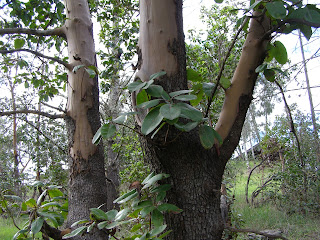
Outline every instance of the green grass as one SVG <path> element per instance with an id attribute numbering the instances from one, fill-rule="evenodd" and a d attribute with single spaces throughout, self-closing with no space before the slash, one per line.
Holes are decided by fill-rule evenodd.
<path id="1" fill-rule="evenodd" d="M 18 230 L 9 219 L 4 219 L 0 217 L 0 239 L 3 240 L 11 240 L 14 235 Z"/>
<path id="2" fill-rule="evenodd" d="M 233 207 L 239 215 L 240 214 L 245 223 L 242 228 L 246 228 L 258 230 L 275 229 L 281 229 L 284 236 L 291 240 L 320 240 L 320 219 L 313 216 L 310 216 L 297 213 L 290 215 L 286 214 L 284 211 L 280 211 L 273 203 L 266 203 L 258 207 L 252 207 L 247 204 L 245 200 L 245 188 L 248 176 L 247 171 L 242 168 L 246 167 L 241 164 L 238 166 L 243 174 L 241 174 L 236 178 L 234 186 L 235 201 Z M 252 191 L 256 188 L 260 182 L 261 173 L 256 169 L 250 180 L 249 193 L 249 201 Z M 239 234 L 239 239 L 246 239 L 244 234 Z M 266 177 L 266 170 L 265 175 Z"/>

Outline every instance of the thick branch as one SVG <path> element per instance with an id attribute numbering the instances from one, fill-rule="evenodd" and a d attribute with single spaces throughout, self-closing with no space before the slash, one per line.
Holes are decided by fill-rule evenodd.
<path id="1" fill-rule="evenodd" d="M 39 36 L 58 36 L 63 38 L 66 39 L 63 26 L 59 28 L 57 28 L 50 30 L 41 30 L 22 28 L 10 28 L 0 29 L 0 35 L 11 34 L 23 34 Z"/>
<path id="2" fill-rule="evenodd" d="M 251 233 L 253 233 L 267 237 L 273 239 L 279 238 L 280 239 L 286 240 L 288 239 L 278 234 L 270 234 L 263 231 L 259 231 L 251 229 L 239 229 L 231 227 L 227 227 L 227 229 L 233 232 Z"/>
<path id="3" fill-rule="evenodd" d="M 9 116 L 15 114 L 35 114 L 47 117 L 51 119 L 65 118 L 65 114 L 56 114 L 56 115 L 34 110 L 22 109 L 24 110 L 10 111 L 4 112 L 0 112 L 0 116 Z"/>
<path id="4" fill-rule="evenodd" d="M 247 23 L 249 19 L 250 18 L 246 17 L 235 35 L 233 40 L 231 44 L 228 49 L 228 51 L 224 58 L 221 68 L 218 75 L 216 79 L 216 84 L 214 88 L 211 93 L 211 95 L 209 98 L 205 115 L 205 117 L 207 117 L 215 94 L 217 90 L 220 83 L 221 78 L 225 67 L 226 62 L 229 57 L 238 38 L 238 37 L 242 31 L 242 30 Z"/>
<path id="5" fill-rule="evenodd" d="M 71 71 L 72 70 L 72 66 L 68 63 L 60 59 L 44 55 L 36 51 L 35 51 L 28 49 L 13 49 L 11 50 L 0 50 L 1 55 L 2 54 L 5 54 L 17 52 L 28 52 L 33 54 L 39 57 L 45 58 L 56 62 L 63 65 L 64 66 L 69 70 Z"/>

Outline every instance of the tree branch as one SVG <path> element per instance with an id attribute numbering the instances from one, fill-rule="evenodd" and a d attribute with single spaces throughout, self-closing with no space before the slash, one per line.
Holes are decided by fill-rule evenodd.
<path id="1" fill-rule="evenodd" d="M 273 239 L 280 238 L 278 239 L 288 240 L 288 239 L 284 237 L 279 234 L 273 234 L 267 233 L 264 231 L 259 231 L 251 229 L 239 229 L 232 227 L 229 227 L 225 228 L 233 232 L 251 233 L 253 233 L 267 237 Z"/>
<path id="2" fill-rule="evenodd" d="M 41 30 L 22 28 L 10 28 L 0 29 L 0 35 L 11 34 L 23 34 L 39 36 L 58 36 L 63 38 L 66 39 L 66 37 L 64 31 L 64 27 L 60 27 L 58 28 L 57 28 L 49 30 Z"/>
<path id="3" fill-rule="evenodd" d="M 22 109 L 22 110 L 13 111 L 1 112 L 0 111 L 0 116 L 9 116 L 15 114 L 35 114 L 47 117 L 51 119 L 65 118 L 65 114 L 57 114 L 55 115 L 44 112 L 39 111 L 35 110 Z"/>
<path id="4" fill-rule="evenodd" d="M 60 59 L 44 55 L 36 51 L 35 51 L 28 49 L 13 49 L 11 50 L 0 50 L 1 55 L 2 54 L 5 54 L 17 52 L 28 52 L 33 54 L 39 57 L 45 58 L 56 62 L 63 65 L 64 66 L 69 70 L 72 71 L 73 68 L 72 67 L 70 64 Z"/>
<path id="5" fill-rule="evenodd" d="M 239 35 L 249 19 L 249 17 L 246 17 L 235 35 L 231 44 L 228 49 L 228 51 L 224 58 L 223 62 L 218 75 L 216 79 L 216 84 L 214 88 L 211 93 L 210 97 L 209 97 L 206 111 L 205 116 L 206 117 L 208 117 L 208 114 L 215 94 L 220 83 L 221 78 L 225 67 L 226 62 L 229 57 L 232 50 L 236 42 Z"/>
<path id="6" fill-rule="evenodd" d="M 307 21 L 303 19 L 286 19 L 281 21 L 276 25 L 270 29 L 270 30 L 265 33 L 262 39 L 265 39 L 269 37 L 270 35 L 271 34 L 275 32 L 282 32 L 281 27 L 288 23 L 291 24 L 302 24 L 311 27 L 318 28 L 320 27 L 320 23 L 315 23 Z M 276 31 L 279 30 L 281 31 Z"/>

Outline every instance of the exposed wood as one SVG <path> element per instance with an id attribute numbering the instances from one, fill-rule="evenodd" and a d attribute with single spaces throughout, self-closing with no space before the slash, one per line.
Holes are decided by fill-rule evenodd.
<path id="1" fill-rule="evenodd" d="M 231 86 L 226 91 L 225 101 L 218 121 L 216 125 L 216 131 L 221 135 L 222 139 L 226 139 L 237 117 L 239 111 L 240 97 L 245 96 L 252 98 L 253 89 L 257 76 L 255 70 L 263 61 L 265 57 L 266 47 L 269 40 L 262 40 L 262 38 L 268 29 L 270 29 L 270 20 L 266 17 L 261 16 L 261 12 L 254 12 L 254 16 L 259 16 L 261 17 L 251 19 L 249 32 L 246 39 L 239 62 L 231 82 Z"/>
<path id="2" fill-rule="evenodd" d="M 267 237 L 271 239 L 280 239 L 287 240 L 287 238 L 286 238 L 281 235 L 277 234 L 271 234 L 264 232 L 266 231 L 261 231 L 250 229 L 239 229 L 231 227 L 229 227 L 225 228 L 233 232 L 251 233 L 253 233 Z"/>
<path id="3" fill-rule="evenodd" d="M 11 34 L 23 34 L 39 36 L 57 36 L 65 38 L 64 28 L 62 26 L 61 28 L 57 28 L 50 30 L 41 30 L 22 28 L 8 28 L 0 29 L 0 35 Z"/>

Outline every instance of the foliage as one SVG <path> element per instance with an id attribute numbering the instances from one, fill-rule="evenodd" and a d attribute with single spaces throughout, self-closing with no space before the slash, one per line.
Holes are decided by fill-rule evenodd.
<path id="1" fill-rule="evenodd" d="M 114 202 L 126 207 L 119 211 L 115 209 L 105 212 L 99 207 L 90 209 L 90 220 L 79 220 L 71 226 L 82 225 L 63 237 L 64 240 L 80 234 L 85 234 L 89 232 L 94 228 L 106 231 L 111 236 L 116 236 L 120 225 L 132 225 L 129 236 L 124 237 L 128 240 L 138 239 L 142 240 L 149 239 L 162 239 L 171 232 L 169 231 L 164 232 L 167 226 L 164 223 L 164 213 L 169 212 L 176 214 L 182 210 L 171 204 L 163 202 L 167 192 L 172 186 L 168 184 L 158 184 L 159 181 L 169 177 L 167 174 L 157 174 L 151 173 L 142 183 L 138 182 L 131 183 L 132 190 L 124 194 L 115 200 Z"/>
<path id="2" fill-rule="evenodd" d="M 136 81 L 128 85 L 128 90 L 133 93 L 137 93 L 137 108 L 143 110 L 149 109 L 149 111 L 144 118 L 141 128 L 141 133 L 147 135 L 153 132 L 151 139 L 155 136 L 162 127 L 166 124 L 174 126 L 181 131 L 189 132 L 200 124 L 199 133 L 200 140 L 204 148 L 209 149 L 214 145 L 216 139 L 221 143 L 222 141 L 220 135 L 210 126 L 201 124 L 207 120 L 203 116 L 202 112 L 186 103 L 197 98 L 195 95 L 189 94 L 193 90 L 184 90 L 168 93 L 159 85 L 153 84 L 155 79 L 160 77 L 166 74 L 166 72 L 159 72 L 150 76 L 150 80 L 147 82 Z M 128 112 L 120 115 L 120 116 L 108 123 L 103 125 L 97 132 L 93 138 L 92 142 L 96 144 L 100 141 L 101 137 L 108 139 L 114 136 L 116 132 L 115 124 L 123 125 L 125 123 L 127 114 L 128 115 L 142 114 L 138 112 Z"/>
<path id="3" fill-rule="evenodd" d="M 68 210 L 68 203 L 65 194 L 61 191 L 61 187 L 54 185 L 44 185 L 42 182 L 38 181 L 31 186 L 34 188 L 38 188 L 40 193 L 41 193 L 38 198 L 31 198 L 25 201 L 23 201 L 20 197 L 13 195 L 6 195 L 2 192 L 0 196 L 0 203 L 11 218 L 15 222 L 14 216 L 14 212 L 19 212 L 22 218 L 25 214 L 29 215 L 29 219 L 18 232 L 14 235 L 13 239 L 29 239 L 36 234 L 40 232 L 43 227 L 44 222 L 46 222 L 57 228 L 63 224 L 66 218 Z"/>

